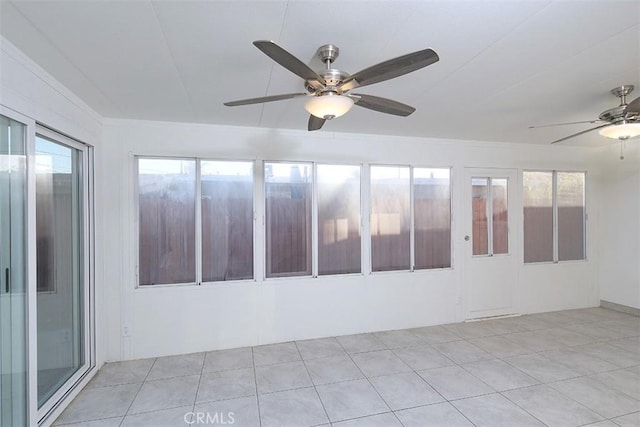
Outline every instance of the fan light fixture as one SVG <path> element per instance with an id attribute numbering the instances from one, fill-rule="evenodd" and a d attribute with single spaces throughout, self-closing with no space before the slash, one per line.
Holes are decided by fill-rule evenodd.
<path id="1" fill-rule="evenodd" d="M 346 96 L 337 94 L 333 92 L 327 92 L 321 95 L 311 97 L 305 104 L 305 109 L 311 114 L 319 118 L 329 120 L 344 115 L 351 109 L 354 104 L 353 98 Z"/>
<path id="2" fill-rule="evenodd" d="M 613 139 L 626 140 L 633 137 L 640 136 L 640 123 L 630 123 L 625 122 L 618 124 L 614 124 L 610 126 L 605 127 L 599 130 L 600 135 Z"/>

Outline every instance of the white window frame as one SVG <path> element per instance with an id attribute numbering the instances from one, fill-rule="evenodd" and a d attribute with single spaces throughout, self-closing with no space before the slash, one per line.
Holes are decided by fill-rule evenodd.
<path id="1" fill-rule="evenodd" d="M 528 172 L 540 172 L 552 174 L 552 196 L 553 246 L 552 261 L 544 261 L 528 262 L 524 261 L 524 250 L 523 251 L 523 265 L 556 264 L 578 262 L 584 262 L 588 261 L 588 223 L 587 200 L 588 183 L 587 178 L 588 176 L 587 171 L 581 170 L 551 169 L 553 170 L 543 169 L 526 169 L 522 171 L 523 176 L 522 181 L 524 184 L 524 174 Z M 583 203 L 584 208 L 583 223 L 583 258 L 575 260 L 559 260 L 559 255 L 558 250 L 559 244 L 558 221 L 557 184 L 557 173 L 580 173 L 584 175 L 584 180 Z M 524 226 L 522 229 L 522 244 L 524 248 Z M 525 207 L 523 202 L 523 213 Z"/>
<path id="2" fill-rule="evenodd" d="M 366 196 L 368 203 L 368 226 L 366 231 L 368 234 L 368 246 L 369 250 L 368 255 L 368 274 L 372 274 L 376 275 L 381 274 L 408 273 L 423 273 L 447 270 L 452 270 L 454 267 L 454 252 L 453 231 L 454 222 L 453 199 L 453 166 L 447 166 L 419 165 L 397 164 L 372 163 L 368 165 L 367 172 L 368 192 Z M 371 186 L 370 171 L 371 167 L 398 167 L 409 168 L 410 206 L 410 242 L 409 269 L 391 270 L 373 271 L 372 248 L 372 237 L 370 226 L 372 213 L 371 202 Z M 414 169 L 440 169 L 449 171 L 449 211 L 450 215 L 449 220 L 450 233 L 449 237 L 450 243 L 450 266 L 437 268 L 422 268 L 416 269 L 415 264 L 415 197 L 414 174 Z"/>
<path id="3" fill-rule="evenodd" d="M 199 252 L 197 266 L 198 268 L 197 273 L 198 285 L 207 286 L 216 286 L 226 284 L 256 282 L 258 277 L 257 270 L 257 236 L 257 225 L 256 200 L 257 194 L 256 190 L 258 186 L 256 174 L 256 165 L 259 163 L 254 159 L 226 159 L 202 157 L 198 157 L 196 169 L 197 173 L 197 187 L 196 196 L 197 200 L 196 229 L 197 252 Z M 250 163 L 252 172 L 252 248 L 253 270 L 251 278 L 214 281 L 203 281 L 202 276 L 202 209 L 201 202 L 202 198 L 201 187 L 201 161 L 225 162 L 234 163 Z"/>
<path id="4" fill-rule="evenodd" d="M 151 289 L 171 287 L 216 286 L 225 284 L 255 282 L 257 281 L 257 263 L 256 234 L 257 230 L 256 223 L 256 192 L 257 186 L 256 166 L 258 162 L 254 159 L 233 159 L 209 157 L 157 155 L 133 154 L 133 163 L 134 189 L 133 193 L 134 203 L 134 229 L 135 281 L 135 289 Z M 195 210 L 195 271 L 195 282 L 173 283 L 148 285 L 150 284 L 141 285 L 139 271 L 140 241 L 139 216 L 140 212 L 139 199 L 139 159 L 182 160 L 190 160 L 195 161 Z M 202 242 L 201 165 L 201 161 L 232 162 L 252 163 L 252 177 L 253 231 L 252 235 L 253 243 L 253 271 L 253 278 L 202 282 Z"/>
<path id="5" fill-rule="evenodd" d="M 262 259 L 264 263 L 263 273 L 262 277 L 264 281 L 273 281 L 303 279 L 319 279 L 337 277 L 362 276 L 365 270 L 365 245 L 364 240 L 365 230 L 364 211 L 364 181 L 365 168 L 363 163 L 347 162 L 315 161 L 297 160 L 262 160 L 262 199 L 263 213 L 262 217 L 263 249 Z M 311 274 L 276 277 L 267 277 L 267 263 L 266 210 L 266 178 L 264 172 L 267 163 L 272 164 L 276 163 L 293 164 L 307 164 L 312 166 L 312 189 L 311 193 L 312 197 L 311 262 L 312 267 Z M 318 269 L 319 262 L 318 259 L 318 204 L 317 165 L 338 166 L 352 166 L 360 168 L 360 239 L 361 251 L 360 272 L 353 273 L 319 274 Z"/>

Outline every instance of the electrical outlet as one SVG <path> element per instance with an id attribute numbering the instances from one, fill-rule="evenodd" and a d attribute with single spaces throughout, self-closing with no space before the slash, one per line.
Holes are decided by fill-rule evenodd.
<path id="1" fill-rule="evenodd" d="M 128 323 L 124 323 L 122 327 L 122 336 L 125 337 L 130 337 L 131 335 L 130 325 Z"/>

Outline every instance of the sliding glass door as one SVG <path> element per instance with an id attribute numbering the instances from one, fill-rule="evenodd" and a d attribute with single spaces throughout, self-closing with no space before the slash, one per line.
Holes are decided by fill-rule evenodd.
<path id="1" fill-rule="evenodd" d="M 0 426 L 21 426 L 27 423 L 27 330 L 26 231 L 26 213 L 27 177 L 25 146 L 26 125 L 4 116 L 0 116 L 0 354 Z"/>
<path id="2" fill-rule="evenodd" d="M 87 366 L 87 298 L 88 272 L 87 207 L 88 191 L 86 147 L 62 137 L 40 129 L 35 140 L 36 247 L 37 270 L 36 274 L 37 304 L 37 394 L 38 408 L 44 409 L 49 403 L 57 401 L 56 395 L 65 391 L 69 385 Z"/>

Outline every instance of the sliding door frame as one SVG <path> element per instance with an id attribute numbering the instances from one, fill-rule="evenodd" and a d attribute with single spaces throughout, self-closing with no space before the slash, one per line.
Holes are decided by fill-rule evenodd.
<path id="1" fill-rule="evenodd" d="M 39 424 L 47 419 L 96 365 L 95 342 L 94 235 L 94 188 L 93 147 L 66 136 L 38 123 L 30 134 L 27 150 L 28 162 L 29 201 L 30 203 L 28 228 L 31 232 L 29 236 L 29 305 L 30 309 L 29 324 L 29 366 L 31 374 L 29 392 L 31 422 Z M 82 274 L 83 323 L 82 328 L 84 362 L 74 374 L 38 409 L 37 371 L 37 332 L 36 233 L 35 201 L 36 197 L 35 152 L 35 135 L 40 135 L 57 143 L 77 150 L 81 153 L 82 163 L 80 170 L 82 226 L 82 243 L 81 262 L 83 263 Z"/>
<path id="2" fill-rule="evenodd" d="M 35 276 L 36 266 L 35 256 L 36 252 L 35 223 L 36 219 L 35 212 L 35 177 L 34 173 L 35 160 L 32 155 L 35 142 L 35 131 L 36 125 L 34 120 L 0 104 L 0 114 L 25 125 L 26 182 L 27 186 L 26 203 L 25 207 L 27 216 L 25 226 L 26 265 L 25 274 L 27 298 L 25 309 L 26 334 L 25 339 L 25 351 L 27 356 L 26 373 L 26 385 L 27 389 L 26 404 L 26 422 L 31 425 L 38 421 L 35 413 L 37 405 L 33 398 L 33 391 L 37 389 L 37 362 L 32 356 L 36 351 L 34 338 L 37 325 L 36 312 L 36 301 L 33 293 L 36 288 L 36 280 Z"/>

